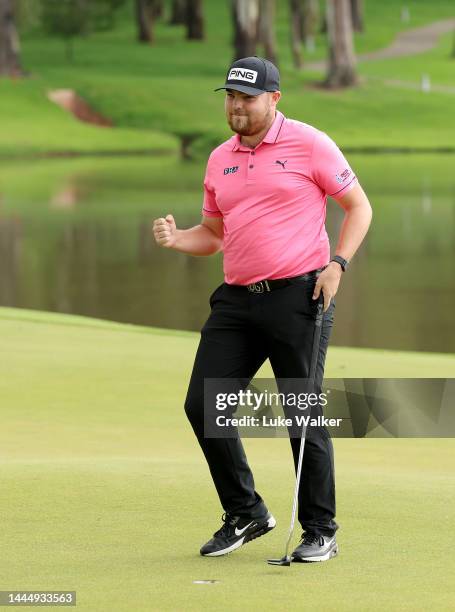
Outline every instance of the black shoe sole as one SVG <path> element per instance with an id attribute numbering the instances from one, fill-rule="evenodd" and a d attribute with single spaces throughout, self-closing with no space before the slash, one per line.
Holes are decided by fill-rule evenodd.
<path id="1" fill-rule="evenodd" d="M 243 544 L 247 543 L 263 535 L 264 535 L 275 528 L 276 524 L 276 523 L 272 526 L 268 526 L 268 522 L 271 518 L 275 519 L 272 515 L 267 521 L 267 522 L 262 524 L 258 529 L 252 532 L 246 536 L 243 542 Z"/>
<path id="2" fill-rule="evenodd" d="M 267 533 L 272 530 L 276 526 L 276 522 L 273 516 L 271 514 L 265 522 L 260 525 L 252 531 L 246 534 L 243 539 L 241 538 L 225 549 L 220 550 L 209 553 L 202 554 L 200 555 L 210 557 L 225 556 L 229 554 L 240 548 L 247 543 Z M 273 524 L 269 527 L 269 521 L 273 520 Z M 228 550 L 230 548 L 232 550 Z M 227 550 L 227 552 L 223 551 Z"/>

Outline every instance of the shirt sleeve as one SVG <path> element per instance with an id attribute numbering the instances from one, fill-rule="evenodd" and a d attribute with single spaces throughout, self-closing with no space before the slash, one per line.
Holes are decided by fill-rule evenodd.
<path id="1" fill-rule="evenodd" d="M 323 132 L 318 132 L 316 135 L 312 155 L 312 180 L 323 190 L 326 195 L 333 196 L 338 196 L 343 195 L 352 189 L 358 182 L 357 178 L 343 154 L 334 141 L 328 135 Z"/>
<path id="2" fill-rule="evenodd" d="M 206 171 L 204 181 L 204 196 L 202 210 L 202 215 L 209 217 L 221 217 L 223 216 L 217 205 L 216 200 L 215 191 L 212 186 L 209 179 L 209 173 L 210 157 L 207 164 Z"/>

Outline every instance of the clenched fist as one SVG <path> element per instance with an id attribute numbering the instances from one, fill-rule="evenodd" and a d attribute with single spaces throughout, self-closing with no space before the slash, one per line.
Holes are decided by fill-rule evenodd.
<path id="1" fill-rule="evenodd" d="M 171 248 L 175 245 L 177 234 L 177 230 L 175 222 L 173 217 L 170 213 L 164 218 L 159 218 L 154 221 L 153 230 L 155 239 L 158 245 L 167 248 Z"/>

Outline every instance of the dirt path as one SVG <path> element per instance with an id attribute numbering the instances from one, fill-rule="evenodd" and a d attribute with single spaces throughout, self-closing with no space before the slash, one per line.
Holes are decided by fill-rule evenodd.
<path id="1" fill-rule="evenodd" d="M 438 21 L 431 24 L 399 33 L 393 43 L 387 47 L 379 50 L 363 54 L 357 56 L 358 63 L 414 55 L 426 52 L 434 47 L 437 43 L 440 36 L 455 29 L 455 18 Z M 322 71 L 326 69 L 326 60 L 305 64 L 304 69 L 309 70 Z"/>
<path id="2" fill-rule="evenodd" d="M 80 121 L 104 127 L 112 127 L 113 125 L 112 121 L 91 108 L 89 104 L 72 89 L 59 89 L 59 90 L 48 91 L 48 99 L 73 114 Z"/>

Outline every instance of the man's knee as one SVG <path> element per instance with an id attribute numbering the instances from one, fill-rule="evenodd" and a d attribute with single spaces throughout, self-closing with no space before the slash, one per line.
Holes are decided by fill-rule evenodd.
<path id="1" fill-rule="evenodd" d="M 193 423 L 203 421 L 203 397 L 199 395 L 195 395 L 188 393 L 184 405 L 185 412 L 190 422 Z"/>

